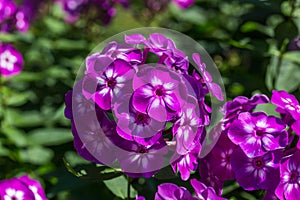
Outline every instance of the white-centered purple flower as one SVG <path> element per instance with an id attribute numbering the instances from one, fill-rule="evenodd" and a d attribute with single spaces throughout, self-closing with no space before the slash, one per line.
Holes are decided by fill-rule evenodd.
<path id="1" fill-rule="evenodd" d="M 4 200 L 45 200 L 47 199 L 45 195 L 44 191 L 40 184 L 37 180 L 31 179 L 28 175 L 24 175 L 24 176 L 7 180 L 4 180 L 0 181 L 0 198 Z"/>
<path id="2" fill-rule="evenodd" d="M 271 101 L 273 104 L 277 106 L 277 107 L 276 111 L 280 113 L 282 117 L 284 122 L 290 126 L 295 133 L 299 136 L 300 136 L 300 105 L 298 101 L 295 96 L 288 93 L 284 91 L 277 91 L 273 90 L 272 95 Z M 298 145 L 300 146 L 300 144 L 298 141 Z"/>
<path id="3" fill-rule="evenodd" d="M 232 156 L 232 154 L 235 148 L 238 146 L 231 142 L 226 133 L 221 133 L 221 135 L 218 140 L 218 141 L 210 153 L 204 158 L 208 163 L 213 174 L 218 177 L 219 180 L 223 181 L 230 180 L 235 178 L 233 169 L 232 168 L 230 160 Z"/>
<path id="4" fill-rule="evenodd" d="M 142 113 L 146 113 L 152 118 L 158 121 L 163 122 L 170 120 L 176 113 L 180 112 L 182 103 L 184 98 L 183 95 L 186 94 L 186 88 L 182 82 L 180 77 L 176 73 L 172 72 L 167 69 L 160 67 L 153 68 L 149 66 L 142 69 L 136 74 L 133 80 L 133 85 L 134 91 L 132 99 L 132 103 L 134 108 L 138 111 Z"/>
<path id="5" fill-rule="evenodd" d="M 181 110 L 181 111 L 178 115 L 180 116 L 178 120 L 174 123 L 172 131 L 174 136 L 176 139 L 176 150 L 178 154 L 183 155 L 187 154 L 193 147 L 194 141 L 198 142 L 200 138 L 204 131 L 204 122 L 197 116 L 200 116 L 199 111 L 197 104 L 197 100 L 194 98 L 190 96 L 188 101 L 190 103 L 186 103 Z"/>
<path id="6" fill-rule="evenodd" d="M 16 75 L 20 73 L 23 67 L 23 63 L 24 64 L 22 55 L 18 52 L 19 51 L 12 46 L 13 45 L 7 44 L 0 44 L 0 74 L 5 77 L 13 76 Z"/>
<path id="7" fill-rule="evenodd" d="M 188 152 L 184 155 L 180 155 L 179 159 L 177 154 L 174 154 L 173 158 L 177 158 L 175 161 L 171 162 L 171 165 L 175 173 L 180 172 L 181 179 L 185 181 L 189 179 L 191 171 L 195 171 L 197 169 L 198 163 L 198 158 L 200 151 L 201 146 L 200 146 L 199 142 L 194 142 L 193 145 L 194 145 L 193 148 L 190 148 L 189 152 Z"/>
<path id="8" fill-rule="evenodd" d="M 229 129 L 228 128 L 231 124 L 238 116 L 240 113 L 245 112 L 251 112 L 255 109 L 258 104 L 264 104 L 269 102 L 269 98 L 265 95 L 261 94 L 257 94 L 248 99 L 248 98 L 243 96 L 239 96 L 235 98 L 231 101 L 226 102 L 223 107 L 223 109 L 224 115 L 225 115 L 223 120 L 225 129 Z"/>
<path id="9" fill-rule="evenodd" d="M 275 192 L 277 196 L 280 200 L 291 199 L 299 199 L 300 195 L 300 151 L 298 150 L 292 155 L 282 159 L 280 167 L 280 181 L 277 187 Z"/>
<path id="10" fill-rule="evenodd" d="M 136 142 L 124 141 L 123 148 L 118 150 L 117 155 L 121 168 L 123 172 L 132 177 L 138 177 L 143 176 L 149 178 L 163 167 L 166 158 L 165 157 L 168 152 L 165 141 L 161 137 L 161 139 L 155 142 L 154 144 L 145 146 L 137 143 Z"/>
<path id="11" fill-rule="evenodd" d="M 113 97 L 121 95 L 121 90 L 123 89 L 126 91 L 125 87 L 127 82 L 131 80 L 133 75 L 136 72 L 132 68 L 130 64 L 123 60 L 117 59 L 112 63 L 108 66 L 100 66 L 101 62 L 99 63 L 96 62 L 95 65 L 100 65 L 99 68 L 103 68 L 103 73 L 101 73 L 101 69 L 99 69 L 99 73 L 89 73 L 84 77 L 83 82 L 83 93 L 87 99 L 92 99 L 101 109 L 106 110 L 111 110 L 111 104 Z"/>
<path id="12" fill-rule="evenodd" d="M 127 140 L 131 141 L 135 141 L 140 144 L 146 146 L 151 145 L 157 141 L 162 135 L 162 131 L 165 127 L 165 122 L 160 122 L 150 117 L 148 114 L 137 111 L 132 105 L 131 94 L 126 94 L 118 98 L 114 103 L 113 101 L 114 106 L 113 110 L 115 117 L 117 125 L 117 131 L 120 136 Z"/>
<path id="13" fill-rule="evenodd" d="M 244 112 L 239 115 L 237 119 L 233 122 L 228 131 L 228 136 L 233 143 L 240 146 L 247 156 L 251 158 L 258 156 L 261 156 L 270 151 L 283 148 L 287 146 L 288 142 L 288 134 L 286 130 L 286 126 L 280 119 L 273 116 L 268 116 L 262 112 L 258 112 L 254 113 Z"/>
<path id="14" fill-rule="evenodd" d="M 237 181 L 240 185 L 242 187 L 246 190 L 269 189 L 275 188 L 279 181 L 279 163 L 283 153 L 279 150 L 273 151 L 267 153 L 262 156 L 259 156 L 254 158 L 250 158 L 244 153 L 242 149 L 236 148 L 232 154 L 231 159 L 231 164 L 232 168 L 235 173 L 235 177 Z"/>

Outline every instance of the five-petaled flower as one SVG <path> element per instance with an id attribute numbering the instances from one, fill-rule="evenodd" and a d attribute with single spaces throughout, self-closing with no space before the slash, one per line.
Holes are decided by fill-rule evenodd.
<path id="1" fill-rule="evenodd" d="M 8 44 L 0 44 L 0 74 L 5 77 L 13 76 L 18 74 L 21 72 L 23 65 L 23 60 L 22 56 L 12 45 Z"/>
<path id="2" fill-rule="evenodd" d="M 261 156 L 270 151 L 283 148 L 287 146 L 288 142 L 288 134 L 286 130 L 286 125 L 280 119 L 273 116 L 268 116 L 262 112 L 248 113 L 250 112 L 245 112 L 240 114 L 236 120 L 233 123 L 229 129 L 228 135 L 232 142 L 240 146 L 247 156 L 251 158 L 258 156 Z"/>

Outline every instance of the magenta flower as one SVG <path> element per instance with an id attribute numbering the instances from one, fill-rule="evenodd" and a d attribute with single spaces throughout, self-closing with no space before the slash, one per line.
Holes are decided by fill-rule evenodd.
<path id="1" fill-rule="evenodd" d="M 242 187 L 246 190 L 269 189 L 275 188 L 279 181 L 279 163 L 283 153 L 279 150 L 267 153 L 262 156 L 260 156 L 253 158 L 249 158 L 240 148 L 236 148 L 232 154 L 231 158 L 231 162 L 232 168 L 235 173 L 236 180 L 240 185 Z"/>
<path id="2" fill-rule="evenodd" d="M 250 112 L 254 110 L 258 104 L 264 104 L 269 102 L 269 98 L 265 95 L 261 94 L 257 94 L 248 99 L 249 98 L 243 96 L 239 96 L 235 98 L 231 101 L 229 101 L 224 104 L 223 111 L 225 115 L 224 118 L 225 128 L 228 129 L 228 128 L 231 124 L 238 116 L 240 113 L 245 112 Z"/>
<path id="3" fill-rule="evenodd" d="M 168 150 L 165 142 L 162 137 L 161 139 L 151 145 L 144 146 L 134 142 L 127 141 L 119 142 L 121 148 L 118 150 L 117 155 L 121 168 L 123 172 L 132 177 L 139 177 L 143 176 L 149 178 L 163 167 L 165 161 L 165 157 L 168 152 Z"/>
<path id="4" fill-rule="evenodd" d="M 199 110 L 197 106 L 197 100 L 193 98 L 190 95 L 189 99 L 190 102 L 185 104 L 182 110 L 179 114 L 180 118 L 175 122 L 172 130 L 173 134 L 176 139 L 176 150 L 178 154 L 183 155 L 187 154 L 194 146 L 194 141 L 199 142 L 199 139 L 204 131 L 204 124 L 202 120 L 198 117 L 199 115 Z"/>
<path id="5" fill-rule="evenodd" d="M 233 169 L 232 168 L 230 160 L 232 156 L 232 154 L 235 148 L 238 146 L 231 142 L 226 133 L 221 133 L 221 135 L 216 144 L 212 150 L 204 159 L 208 162 L 213 174 L 218 177 L 219 180 L 223 181 L 230 180 L 235 178 Z"/>
<path id="6" fill-rule="evenodd" d="M 175 161 L 171 162 L 171 166 L 172 166 L 174 172 L 177 173 L 179 170 L 181 177 L 181 179 L 185 181 L 189 179 L 191 170 L 192 171 L 194 171 L 197 169 L 198 163 L 198 156 L 200 152 L 200 147 L 201 149 L 199 142 L 198 142 L 192 144 L 194 145 L 193 148 L 190 148 L 189 153 L 188 151 L 185 155 L 181 155 L 178 159 L 178 155 L 176 154 L 174 154 L 173 158 L 177 158 Z"/>
<path id="7" fill-rule="evenodd" d="M 215 96 L 219 101 L 223 101 L 224 99 L 224 95 L 222 92 L 221 87 L 217 84 L 213 82 L 211 74 L 206 70 L 206 66 L 205 63 L 202 63 L 200 57 L 201 56 L 197 53 L 193 53 L 193 55 L 192 56 L 194 61 L 199 68 L 198 68 L 202 76 L 203 77 L 198 76 L 200 75 L 195 73 L 193 74 L 196 79 L 206 84 L 206 85 L 208 89 L 212 94 L 212 96 Z"/>
<path id="8" fill-rule="evenodd" d="M 216 194 L 215 190 L 211 187 L 207 187 L 206 185 L 199 181 L 195 179 L 192 179 L 190 182 L 194 189 L 195 193 L 197 197 L 197 199 L 202 200 L 210 200 L 208 199 L 217 200 L 225 200 L 225 198 L 220 197 Z"/>
<path id="9" fill-rule="evenodd" d="M 292 95 L 284 91 L 277 91 L 273 90 L 271 101 L 274 105 L 278 106 L 277 107 L 276 111 L 280 113 L 283 117 L 283 119 L 299 136 L 300 134 L 300 105 L 297 99 Z"/>
<path id="10" fill-rule="evenodd" d="M 0 3 L 0 24 L 1 24 L 6 20 L 12 17 L 15 13 L 17 9 L 17 5 L 15 4 L 13 0 L 1 0 Z"/>
<path id="11" fill-rule="evenodd" d="M 180 111 L 181 104 L 183 101 L 183 94 L 186 94 L 184 90 L 186 89 L 183 83 L 181 83 L 181 78 L 176 74 L 164 68 L 158 67 L 154 68 L 149 66 L 150 67 L 145 67 L 136 74 L 133 81 L 134 93 L 133 92 L 132 103 L 134 108 L 138 111 L 142 113 L 146 113 L 152 118 L 158 121 L 162 122 L 170 120 L 176 113 Z"/>
<path id="12" fill-rule="evenodd" d="M 121 89 L 127 90 L 124 88 L 126 84 L 132 78 L 134 71 L 129 63 L 121 59 L 117 59 L 107 67 L 105 65 L 103 66 L 101 62 L 95 63 L 95 67 L 104 68 L 103 74 L 99 68 L 99 73 L 90 73 L 85 76 L 83 80 L 83 93 L 87 99 L 92 99 L 101 109 L 106 110 L 110 110 L 112 101 L 114 96 L 121 96 Z"/>
<path id="13" fill-rule="evenodd" d="M 9 44 L 0 44 L 0 74 L 5 77 L 13 76 L 18 74 L 21 72 L 24 63 L 22 55 L 11 45 Z"/>
<path id="14" fill-rule="evenodd" d="M 217 195 L 221 195 L 222 193 L 224 181 L 221 181 L 214 173 L 212 169 L 213 168 L 212 163 L 208 162 L 206 158 L 200 160 L 199 169 L 200 178 L 201 182 L 208 186 L 212 187 L 216 192 Z"/>
<path id="15" fill-rule="evenodd" d="M 185 9 L 193 5 L 194 4 L 194 0 L 173 0 L 173 4 L 174 2 L 179 8 L 184 9 Z"/>
<path id="16" fill-rule="evenodd" d="M 262 112 L 258 112 L 254 113 L 244 112 L 239 115 L 237 119 L 233 122 L 228 131 L 228 136 L 232 142 L 241 147 L 241 148 L 248 157 L 252 158 L 257 156 L 261 156 L 265 154 L 269 151 L 285 148 L 288 143 L 288 134 L 286 130 L 286 125 L 279 119 L 273 116 L 268 116 Z"/>
<path id="17" fill-rule="evenodd" d="M 177 200 L 183 200 L 181 199 L 188 200 L 198 200 L 191 195 L 191 194 L 186 188 L 177 186 L 177 185 L 170 183 L 164 183 L 158 186 L 158 191 L 156 192 L 154 200 L 164 200 L 168 199 Z"/>
<path id="18" fill-rule="evenodd" d="M 161 132 L 165 127 L 165 122 L 161 122 L 157 121 L 149 116 L 148 114 L 142 113 L 136 110 L 132 105 L 131 94 L 126 94 L 117 99 L 114 103 L 114 108 L 113 110 L 115 115 L 117 126 L 117 131 L 120 136 L 127 140 L 131 141 L 135 141 L 140 144 L 145 146 L 154 144 L 162 135 Z"/>
<path id="19" fill-rule="evenodd" d="M 9 180 L 6 180 L 0 181 L 0 197 L 3 197 L 3 200 L 45 200 L 47 199 L 43 190 L 39 182 L 33 179 L 29 178 L 28 174 L 23 176 L 18 178 L 13 178 Z"/>
<path id="20" fill-rule="evenodd" d="M 280 200 L 289 199 L 299 199 L 300 193 L 300 151 L 298 150 L 292 155 L 282 159 L 280 167 L 280 181 L 275 191 L 275 192 L 277 196 Z"/>

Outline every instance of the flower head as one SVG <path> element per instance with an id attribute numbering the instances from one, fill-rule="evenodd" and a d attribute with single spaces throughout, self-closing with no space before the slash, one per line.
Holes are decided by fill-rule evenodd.
<path id="1" fill-rule="evenodd" d="M 3 200 L 45 200 L 47 199 L 43 190 L 39 182 L 33 179 L 29 178 L 28 174 L 18 178 L 14 178 L 7 180 L 0 181 L 0 197 L 3 197 Z"/>
<path id="2" fill-rule="evenodd" d="M 294 154 L 283 159 L 282 159 L 280 167 L 280 181 L 277 187 L 275 192 L 277 196 L 280 200 L 289 199 L 298 199 L 300 195 L 300 151 L 296 151 Z"/>
<path id="3" fill-rule="evenodd" d="M 22 56 L 12 45 L 8 44 L 0 44 L 0 74 L 5 77 L 13 76 L 19 74 L 21 71 L 23 67 L 24 62 Z"/>
<path id="4" fill-rule="evenodd" d="M 288 143 L 288 135 L 286 129 L 286 125 L 279 119 L 273 116 L 267 116 L 264 112 L 259 112 L 253 113 L 245 112 L 240 114 L 236 120 L 231 125 L 228 132 L 228 136 L 232 142 L 240 146 L 241 148 L 248 157 L 252 158 L 257 156 L 261 156 L 270 151 L 284 148 Z"/>
<path id="5" fill-rule="evenodd" d="M 233 170 L 235 174 L 236 179 L 241 186 L 246 190 L 269 189 L 275 188 L 279 180 L 279 164 L 282 154 L 280 150 L 269 152 L 262 156 L 259 156 L 254 158 L 250 158 L 244 153 L 242 149 L 236 148 L 233 153 L 231 157 L 231 165 Z"/>

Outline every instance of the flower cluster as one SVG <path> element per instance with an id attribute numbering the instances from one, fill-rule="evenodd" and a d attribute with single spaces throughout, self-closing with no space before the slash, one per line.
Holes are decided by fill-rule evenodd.
<path id="1" fill-rule="evenodd" d="M 13 178 L 8 180 L 4 180 L 0 181 L 0 199 L 7 200 L 45 200 L 47 199 L 45 195 L 44 191 L 42 187 L 38 181 L 30 178 L 27 174 L 23 176 L 17 178 Z"/>
<path id="2" fill-rule="evenodd" d="M 264 199 L 297 199 L 300 192 L 300 161 L 299 157 L 300 153 L 299 147 L 300 145 L 295 143 L 299 139 L 300 129 L 299 123 L 300 105 L 296 98 L 292 95 L 284 91 L 273 91 L 271 101 L 264 95 L 255 95 L 250 99 L 243 97 L 238 97 L 226 103 L 223 109 L 225 116 L 221 122 L 223 127 L 219 140 L 212 150 L 206 157 L 201 160 L 200 171 L 201 180 L 206 184 L 214 188 L 219 196 L 222 192 L 223 183 L 228 180 L 236 180 L 243 189 L 248 190 L 265 190 L 266 192 Z M 270 116 L 263 112 L 253 112 L 257 105 L 263 103 L 271 103 L 277 106 L 276 110 L 280 115 L 280 117 Z"/>
<path id="3" fill-rule="evenodd" d="M 9 44 L 1 44 L 0 42 L 0 75 L 4 76 L 5 77 L 13 76 L 18 74 L 21 72 L 23 65 L 23 59 L 21 53 L 18 52 L 16 48 Z"/>
<path id="4" fill-rule="evenodd" d="M 205 128 L 210 122 L 209 114 L 210 110 L 203 100 L 209 92 L 222 102 L 223 98 L 220 86 L 213 82 L 211 75 L 207 71 L 205 64 L 201 62 L 199 53 L 191 55 L 201 74 L 194 72 L 189 74 L 190 63 L 187 55 L 176 47 L 172 40 L 159 33 L 153 33 L 147 38 L 139 34 L 126 35 L 124 39 L 126 43 L 109 42 L 103 50 L 87 57 L 84 75 L 66 95 L 66 103 L 65 116 L 71 120 L 74 139 L 74 145 L 79 154 L 87 160 L 112 166 L 118 165 L 126 174 L 134 177 L 141 176 L 149 177 L 166 165 L 171 164 L 175 173 L 179 171 L 183 180 L 187 180 L 190 176 L 190 172 L 196 170 L 198 165 L 198 156 L 201 150 L 201 146 L 206 134 Z M 151 65 L 146 62 L 153 62 Z"/>
<path id="5" fill-rule="evenodd" d="M 42 1 L 36 0 L 24 0 L 18 5 L 15 1 L 11 0 L 0 0 L 0 32 L 11 33 L 16 31 L 20 32 L 24 32 L 28 31 L 30 24 L 36 16 L 39 7 Z M 0 42 L 0 74 L 6 77 L 15 75 L 20 73 L 22 69 L 23 65 L 23 59 L 21 54 L 10 44 Z"/>
<path id="6" fill-rule="evenodd" d="M 103 24 L 108 24 L 116 13 L 114 6 L 115 3 L 120 3 L 125 7 L 127 7 L 129 3 L 128 0 L 57 0 L 57 3 L 61 6 L 63 10 L 66 15 L 65 20 L 70 23 L 72 23 L 78 20 L 80 16 L 81 15 L 85 16 L 89 16 L 90 19 L 101 19 Z"/>

